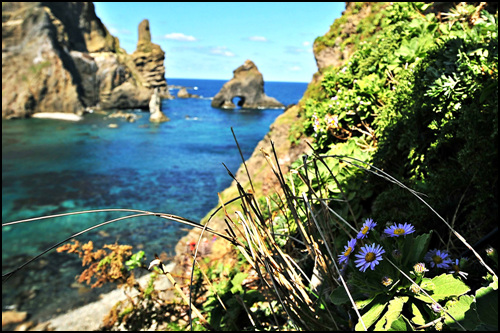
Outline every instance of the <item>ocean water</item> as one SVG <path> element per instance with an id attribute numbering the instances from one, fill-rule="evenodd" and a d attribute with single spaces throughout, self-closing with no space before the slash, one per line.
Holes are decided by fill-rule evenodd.
<path id="1" fill-rule="evenodd" d="M 111 118 L 101 114 L 87 114 L 82 121 L 76 122 L 48 119 L 29 119 L 2 121 L 2 223 L 46 215 L 94 209 L 125 208 L 167 213 L 198 221 L 218 204 L 217 193 L 229 186 L 232 181 L 222 163 L 235 173 L 242 161 L 231 131 L 232 126 L 246 160 L 251 155 L 255 147 L 268 131 L 270 125 L 283 110 L 270 109 L 256 110 L 223 110 L 210 107 L 211 99 L 226 81 L 215 80 L 168 79 L 168 85 L 186 86 L 190 93 L 200 95 L 200 99 L 178 99 L 162 101 L 162 111 L 171 119 L 168 123 L 150 124 L 148 112 L 133 110 L 140 118 L 131 123 L 122 118 Z M 82 272 L 81 262 L 76 255 L 61 254 L 53 250 L 18 272 L 2 285 L 2 310 L 12 309 L 29 312 L 31 320 L 44 320 L 96 300 L 99 294 L 110 290 L 114 286 L 92 289 L 76 284 L 75 276 Z M 129 214 L 125 213 L 88 213 L 19 224 L 2 228 L 2 274 L 7 273 L 37 254 L 74 233 L 102 222 Z M 156 217 L 151 216 L 124 220 L 104 226 L 78 237 L 81 242 L 92 240 L 96 247 L 115 242 L 132 245 L 135 251 L 144 250 L 148 259 L 152 259 L 155 252 L 173 255 L 176 242 L 190 230 L 184 225 Z M 298 103 L 308 83 L 265 82 L 265 92 L 285 105 Z M 117 128 L 108 127 L 112 122 Z M 175 96 L 177 89 L 170 91 Z"/>

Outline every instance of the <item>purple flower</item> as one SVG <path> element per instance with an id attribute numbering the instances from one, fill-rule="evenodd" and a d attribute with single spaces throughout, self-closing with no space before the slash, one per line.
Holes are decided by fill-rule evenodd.
<path id="1" fill-rule="evenodd" d="M 344 252 L 343 254 L 338 256 L 339 263 L 347 263 L 349 256 L 354 249 L 354 248 L 356 244 L 356 239 L 350 239 L 352 240 L 348 241 L 348 245 L 344 247 Z"/>
<path id="2" fill-rule="evenodd" d="M 405 223 L 404 224 L 399 223 L 389 227 L 384 230 L 384 233 L 391 237 L 398 237 L 404 235 L 410 234 L 414 232 L 415 232 L 415 228 L 411 224 Z"/>
<path id="3" fill-rule="evenodd" d="M 376 222 L 373 222 L 373 219 L 367 218 L 361 229 L 362 230 L 358 233 L 356 238 L 358 239 L 362 239 L 367 235 L 369 231 L 373 229 L 377 224 Z"/>
<path id="4" fill-rule="evenodd" d="M 457 259 L 454 261 L 456 262 L 451 264 L 451 271 L 448 272 L 451 274 L 457 274 L 461 276 L 466 279 L 467 279 L 467 277 L 468 273 L 461 271 L 460 267 L 460 263 L 459 259 Z"/>
<path id="5" fill-rule="evenodd" d="M 441 268 L 448 269 L 452 263 L 451 259 L 449 257 L 448 259 L 449 255 L 446 251 L 436 250 L 438 249 L 435 249 L 428 251 L 426 255 L 424 256 L 424 260 L 428 262 L 432 268 L 435 267 Z"/>
<path id="6" fill-rule="evenodd" d="M 359 253 L 354 256 L 359 259 L 355 260 L 356 267 L 360 267 L 360 272 L 365 272 L 369 266 L 373 271 L 375 267 L 382 259 L 382 254 L 386 252 L 380 245 L 372 244 L 370 245 L 366 245 L 361 248 Z"/>

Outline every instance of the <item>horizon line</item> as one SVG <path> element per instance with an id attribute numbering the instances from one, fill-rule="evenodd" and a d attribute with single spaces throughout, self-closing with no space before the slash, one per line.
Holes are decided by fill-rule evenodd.
<path id="1" fill-rule="evenodd" d="M 232 79 L 233 78 L 228 79 L 210 78 L 201 78 L 177 77 L 169 77 L 171 78 L 166 77 L 167 84 L 168 86 L 168 80 L 170 79 L 174 79 L 193 80 L 209 80 L 228 81 Z M 264 80 L 264 83 L 269 82 L 277 82 L 296 83 L 304 83 L 308 84 L 312 81 L 284 81 L 268 80 Z"/>

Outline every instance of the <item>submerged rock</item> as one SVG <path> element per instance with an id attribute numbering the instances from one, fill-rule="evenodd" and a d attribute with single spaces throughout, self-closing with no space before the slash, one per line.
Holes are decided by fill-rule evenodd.
<path id="1" fill-rule="evenodd" d="M 239 98 L 237 105 L 243 108 L 284 108 L 284 105 L 272 97 L 267 96 L 264 92 L 264 82 L 262 74 L 258 70 L 256 65 L 250 60 L 246 60 L 244 64 L 233 71 L 234 75 L 232 79 L 224 84 L 222 88 L 213 99 L 211 103 L 211 107 L 222 108 L 235 108 L 236 106 L 233 101 L 234 98 Z"/>

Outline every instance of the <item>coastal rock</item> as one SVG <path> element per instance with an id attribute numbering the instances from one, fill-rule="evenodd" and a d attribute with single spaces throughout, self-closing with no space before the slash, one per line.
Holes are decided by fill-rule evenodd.
<path id="1" fill-rule="evenodd" d="M 264 92 L 264 82 L 262 74 L 258 70 L 256 65 L 250 60 L 246 60 L 244 64 L 233 71 L 234 76 L 231 80 L 225 83 L 220 91 L 215 95 L 210 106 L 218 108 L 235 108 L 236 106 L 233 101 L 234 98 L 239 98 L 237 105 L 243 108 L 284 108 L 284 105 L 277 101 L 275 98 L 267 96 Z"/>
<path id="2" fill-rule="evenodd" d="M 149 104 L 150 114 L 150 122 L 158 123 L 165 122 L 170 120 L 161 110 L 161 100 L 159 92 L 159 88 L 155 88 L 154 92 L 152 96 Z"/>
<path id="3" fill-rule="evenodd" d="M 165 97 L 169 96 L 163 67 L 164 53 L 158 45 L 151 47 L 151 51 L 147 52 L 148 45 L 156 45 L 151 43 L 140 42 L 141 48 L 135 56 L 128 55 L 119 45 L 118 39 L 110 34 L 104 25 L 96 15 L 94 5 L 90 2 L 38 2 L 32 3 L 8 2 L 2 4 L 2 118 L 24 118 L 40 112 L 63 112 L 81 115 L 85 109 L 115 109 L 138 108 L 147 110 L 154 87 L 163 88 Z M 143 33 L 140 40 L 148 40 L 148 36 Z"/>
<path id="4" fill-rule="evenodd" d="M 132 59 L 144 82 L 143 84 L 145 88 L 152 89 L 158 88 L 161 96 L 165 98 L 171 98 L 167 88 L 167 83 L 165 77 L 165 69 L 164 64 L 165 54 L 160 46 L 151 42 L 150 26 L 148 20 L 145 19 L 139 24 L 138 31 L 139 36 L 136 50 L 132 54 Z"/>
<path id="5" fill-rule="evenodd" d="M 177 94 L 177 97 L 180 98 L 199 98 L 199 95 L 189 93 L 185 87 L 181 87 L 183 88 L 180 88 Z"/>

